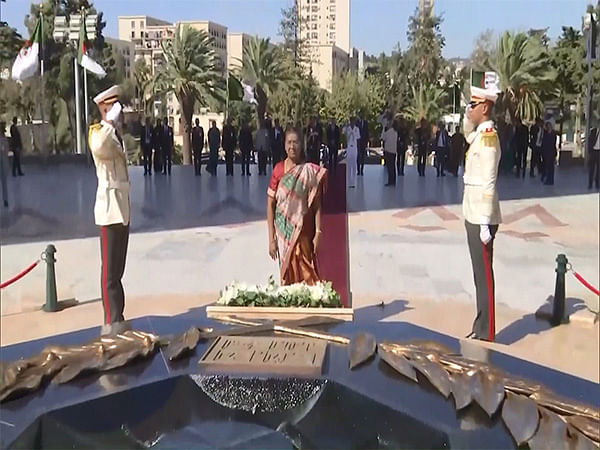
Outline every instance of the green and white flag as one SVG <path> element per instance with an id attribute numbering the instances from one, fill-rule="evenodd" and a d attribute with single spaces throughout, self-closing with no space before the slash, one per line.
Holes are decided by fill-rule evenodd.
<path id="1" fill-rule="evenodd" d="M 87 32 L 86 27 L 85 20 L 85 16 L 82 16 L 82 21 L 80 29 L 79 42 L 78 57 L 78 61 L 80 65 L 89 71 L 97 75 L 98 77 L 102 78 L 107 75 L 104 70 L 99 64 L 89 57 L 88 52 Z"/>
<path id="2" fill-rule="evenodd" d="M 500 82 L 498 74 L 496 72 L 490 71 L 485 72 L 481 71 L 472 71 L 471 76 L 471 86 L 479 87 L 483 89 L 488 89 L 494 87 L 499 91 L 500 89 Z"/>
<path id="3" fill-rule="evenodd" d="M 228 96 L 230 101 L 241 101 L 243 98 L 243 94 L 244 94 L 242 85 L 238 78 L 231 74 L 229 74 L 228 79 Z"/>
<path id="4" fill-rule="evenodd" d="M 39 67 L 39 58 L 41 42 L 42 38 L 41 33 L 41 26 L 39 18 L 38 20 L 30 40 L 25 42 L 18 55 L 12 67 L 12 78 L 15 80 L 22 81 L 36 74 Z"/>

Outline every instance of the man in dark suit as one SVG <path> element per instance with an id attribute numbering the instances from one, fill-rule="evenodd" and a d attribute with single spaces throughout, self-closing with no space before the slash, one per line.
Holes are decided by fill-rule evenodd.
<path id="1" fill-rule="evenodd" d="M 208 141 L 210 154 L 209 155 L 209 162 L 206 169 L 212 176 L 217 176 L 218 153 L 221 143 L 221 134 L 219 130 L 216 125 L 216 121 L 213 120 L 211 123 L 211 127 L 208 133 Z"/>
<path id="2" fill-rule="evenodd" d="M 155 173 L 161 173 L 163 166 L 163 158 L 162 143 L 163 129 L 162 124 L 160 119 L 156 119 L 156 125 L 153 130 L 152 135 L 152 145 L 154 149 L 154 167 Z"/>
<path id="3" fill-rule="evenodd" d="M 592 181 L 595 181 L 595 188 L 599 190 L 600 174 L 600 129 L 596 127 L 591 130 L 589 137 L 589 142 L 587 143 L 588 155 L 589 172 L 588 185 L 588 189 L 592 189 Z"/>
<path id="4" fill-rule="evenodd" d="M 192 143 L 195 175 L 200 177 L 201 173 L 201 160 L 204 143 L 204 131 L 202 126 L 200 126 L 200 122 L 198 118 L 196 118 L 194 127 L 192 130 L 192 137 L 191 135 Z"/>
<path id="5" fill-rule="evenodd" d="M 537 118 L 535 124 L 531 127 L 530 134 L 530 148 L 532 149 L 530 165 L 530 176 L 533 177 L 535 176 L 534 169 L 537 168 L 539 173 L 543 176 L 542 155 L 542 144 L 544 131 L 543 124 L 541 118 Z"/>
<path id="6" fill-rule="evenodd" d="M 396 161 L 397 171 L 399 176 L 404 176 L 404 171 L 406 152 L 408 145 L 409 134 L 408 133 L 408 128 L 405 119 L 400 119 L 397 123 L 397 132 L 398 136 L 397 151 L 397 157 Z"/>
<path id="7" fill-rule="evenodd" d="M 13 117 L 13 123 L 10 128 L 10 132 L 11 136 L 9 143 L 10 148 L 13 153 L 12 176 L 16 177 L 18 172 L 19 177 L 24 175 L 21 169 L 21 165 L 20 161 L 22 150 L 22 142 L 21 138 L 20 133 L 17 127 L 17 117 Z"/>
<path id="8" fill-rule="evenodd" d="M 174 146 L 174 137 L 173 128 L 169 124 L 168 118 L 166 116 L 163 123 L 162 138 L 163 166 L 163 175 L 171 175 L 171 171 L 172 161 Z"/>
<path id="9" fill-rule="evenodd" d="M 542 181 L 547 185 L 554 185 L 554 170 L 556 162 L 556 154 L 557 150 L 556 145 L 556 134 L 553 128 L 552 122 L 546 121 L 544 128 L 544 133 L 542 145 L 542 152 L 544 164 L 544 177 Z"/>
<path id="10" fill-rule="evenodd" d="M 284 141 L 284 132 L 280 124 L 278 119 L 275 119 L 275 125 L 273 129 L 273 141 L 271 147 L 273 158 L 273 168 L 279 162 L 285 158 Z"/>
<path id="11" fill-rule="evenodd" d="M 419 125 L 416 129 L 415 132 L 417 144 L 417 165 L 419 176 L 425 177 L 425 171 L 428 151 L 430 136 L 429 126 L 425 118 L 421 118 Z"/>
<path id="12" fill-rule="evenodd" d="M 361 176 L 364 175 L 364 168 L 368 142 L 369 142 L 369 131 L 368 122 L 365 120 L 363 111 L 361 112 L 357 124 L 360 134 L 360 138 L 358 143 L 357 166 L 358 173 L 356 174 Z"/>
<path id="13" fill-rule="evenodd" d="M 446 162 L 447 156 L 449 152 L 449 137 L 447 132 L 443 121 L 438 122 L 438 127 L 435 138 L 435 161 L 436 165 L 437 177 L 445 177 L 445 172 Z"/>
<path id="14" fill-rule="evenodd" d="M 241 127 L 239 134 L 239 145 L 242 156 L 242 162 L 241 160 L 242 170 L 242 176 L 251 176 L 250 171 L 250 157 L 253 147 L 253 139 L 252 132 L 248 124 L 249 123 L 244 122 Z"/>
<path id="15" fill-rule="evenodd" d="M 222 133 L 222 146 L 225 152 L 226 166 L 226 176 L 233 176 L 234 172 L 233 168 L 234 156 L 234 151 L 236 144 L 236 132 L 235 128 L 232 124 L 231 117 L 228 117 Z"/>
<path id="16" fill-rule="evenodd" d="M 328 150 L 329 156 L 328 166 L 330 171 L 335 172 L 338 161 L 338 153 L 340 146 L 341 139 L 339 126 L 336 123 L 335 118 L 332 117 L 326 131 L 327 141 Z"/>
<path id="17" fill-rule="evenodd" d="M 141 143 L 143 160 L 144 168 L 144 175 L 152 175 L 152 161 L 153 139 L 153 129 L 150 117 L 147 117 L 144 126 L 141 131 Z"/>
<path id="18" fill-rule="evenodd" d="M 514 141 L 515 145 L 516 173 L 517 178 L 522 174 L 523 179 L 526 173 L 528 141 L 529 139 L 527 127 L 523 124 L 521 118 L 517 118 L 517 121 L 515 127 Z"/>

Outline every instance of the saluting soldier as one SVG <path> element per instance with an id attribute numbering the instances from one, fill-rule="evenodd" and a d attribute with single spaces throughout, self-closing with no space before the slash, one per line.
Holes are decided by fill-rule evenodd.
<path id="1" fill-rule="evenodd" d="M 103 333 L 118 331 L 122 326 L 114 324 L 124 321 L 124 292 L 121 280 L 124 273 L 129 235 L 130 213 L 130 185 L 125 147 L 119 131 L 120 115 L 122 107 L 118 101 L 120 89 L 117 85 L 95 96 L 94 100 L 100 111 L 103 121 L 90 127 L 89 136 L 89 145 L 95 162 L 98 185 L 94 212 L 96 224 L 100 227 L 101 257 L 102 264 L 101 273 L 101 289 L 104 312 L 104 322 Z"/>
<path id="2" fill-rule="evenodd" d="M 473 324 L 472 331 L 467 337 L 483 340 L 493 341 L 495 336 L 495 291 L 493 267 L 493 244 L 501 219 L 501 214 L 496 183 L 501 153 L 499 139 L 492 118 L 492 111 L 497 98 L 496 89 L 484 89 L 471 86 L 471 101 L 467 110 L 468 118 L 476 129 L 466 138 L 470 145 L 466 159 L 464 182 L 463 212 L 465 221 L 468 243 L 474 276 L 477 304 L 477 314 Z"/>

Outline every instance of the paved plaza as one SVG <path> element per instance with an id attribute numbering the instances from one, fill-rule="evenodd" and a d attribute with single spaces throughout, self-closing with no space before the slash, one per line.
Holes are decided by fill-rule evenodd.
<path id="1" fill-rule="evenodd" d="M 279 272 L 276 264 L 268 258 L 265 212 L 268 177 L 242 178 L 236 165 L 236 177 L 225 177 L 222 165 L 218 177 L 194 177 L 192 167 L 176 166 L 171 177 L 160 175 L 145 178 L 141 167 L 131 167 L 132 232 L 124 281 L 127 296 L 126 317 L 150 314 L 172 315 L 214 301 L 220 290 L 232 280 L 262 283 Z M 468 333 L 475 308 L 473 281 L 461 211 L 462 179 L 451 176 L 436 179 L 434 169 L 429 167 L 426 178 L 418 178 L 415 167 L 408 167 L 395 188 L 384 186 L 386 175 L 382 166 L 367 166 L 355 189 L 348 189 L 350 268 L 350 286 L 354 308 L 377 319 L 409 321 L 459 337 Z M 592 319 L 552 329 L 534 318 L 533 313 L 553 296 L 557 253 L 565 253 L 574 267 L 594 285 L 599 286 L 599 227 L 598 192 L 586 190 L 584 167 L 558 168 L 554 186 L 542 186 L 539 179 L 502 177 L 498 183 L 504 221 L 495 245 L 495 263 L 498 312 L 497 343 L 514 354 L 598 381 L 598 326 L 589 310 L 598 311 L 598 298 L 579 284 L 572 275 L 567 274 L 567 294 L 570 311 L 586 312 Z M 58 298 L 75 299 L 82 304 L 53 315 L 38 311 L 45 298 L 45 267 L 39 267 L 16 284 L 2 290 L 2 341 L 6 344 L 97 325 L 101 322 L 99 240 L 92 216 L 96 182 L 94 169 L 77 164 L 27 168 L 26 177 L 9 180 L 9 209 L 2 212 L 1 280 L 5 281 L 37 259 L 48 242 L 56 245 Z M 557 350 L 567 356 L 555 362 Z"/>

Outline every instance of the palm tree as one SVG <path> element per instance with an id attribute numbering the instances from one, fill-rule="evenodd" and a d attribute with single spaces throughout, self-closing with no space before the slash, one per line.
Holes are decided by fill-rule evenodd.
<path id="1" fill-rule="evenodd" d="M 508 112 L 511 122 L 517 117 L 528 121 L 532 121 L 543 113 L 543 95 L 550 92 L 555 75 L 550 63 L 549 56 L 546 49 L 538 37 L 529 37 L 524 33 L 512 33 L 507 31 L 502 36 L 499 42 L 495 59 L 492 63 L 494 70 L 499 74 L 502 93 L 499 105 L 503 112 Z"/>
<path id="2" fill-rule="evenodd" d="M 162 46 L 165 60 L 156 77 L 157 92 L 174 92 L 180 105 L 183 130 L 183 164 L 191 164 L 191 139 L 192 118 L 196 102 L 203 106 L 207 106 L 210 98 L 223 103 L 224 99 L 224 79 L 219 67 L 219 63 L 215 52 L 211 46 L 212 38 L 204 31 L 196 30 L 187 25 L 178 25 L 172 41 L 163 41 Z"/>
<path id="3" fill-rule="evenodd" d="M 135 61 L 134 72 L 134 80 L 136 91 L 136 98 L 138 109 L 141 109 L 146 115 L 149 110 L 150 100 L 152 99 L 154 92 L 154 81 L 150 67 L 148 67 L 144 59 L 140 59 Z"/>
<path id="4" fill-rule="evenodd" d="M 420 85 L 418 88 L 412 87 L 412 93 L 411 104 L 406 108 L 409 118 L 416 122 L 423 118 L 424 118 L 430 123 L 434 123 L 439 119 L 443 112 L 441 106 L 444 102 L 443 98 L 445 93 L 443 89 L 435 85 Z"/>
<path id="5" fill-rule="evenodd" d="M 287 74 L 281 53 L 279 48 L 271 44 L 269 39 L 254 37 L 248 43 L 245 49 L 242 62 L 242 75 L 245 81 L 251 83 L 255 88 L 255 94 L 257 102 L 257 122 L 259 126 L 267 110 L 268 98 L 275 93 L 277 89 L 283 86 L 287 79 Z"/>

